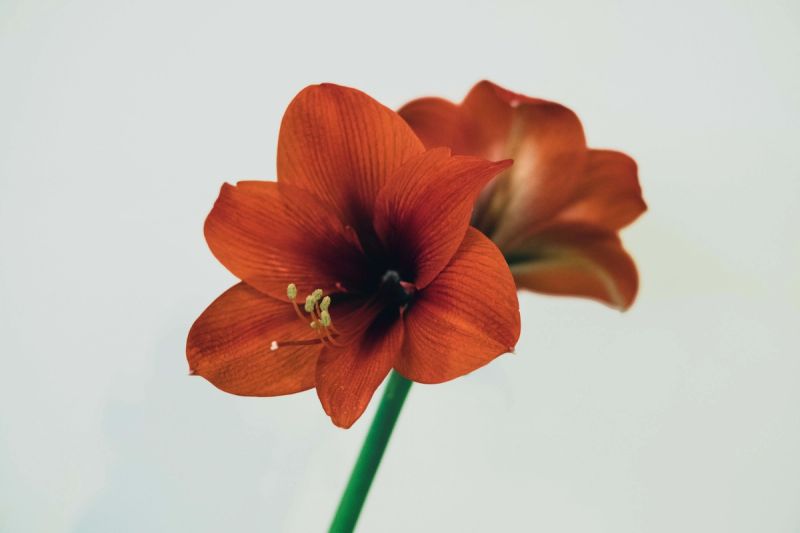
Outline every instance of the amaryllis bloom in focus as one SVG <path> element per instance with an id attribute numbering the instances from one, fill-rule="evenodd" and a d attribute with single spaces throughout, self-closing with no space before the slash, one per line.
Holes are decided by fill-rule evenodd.
<path id="1" fill-rule="evenodd" d="M 211 304 L 195 322 L 188 336 L 187 352 L 190 368 L 222 390 L 239 395 L 270 396 L 289 394 L 315 387 L 322 405 L 337 426 L 349 427 L 360 417 L 374 392 L 392 368 L 414 382 L 437 383 L 458 377 L 513 349 L 521 330 L 514 281 L 500 251 L 489 239 L 469 225 L 473 204 L 486 183 L 510 164 L 469 156 L 452 156 L 446 147 L 427 151 L 408 125 L 394 112 L 357 90 L 328 84 L 307 87 L 292 101 L 283 118 L 278 142 L 277 182 L 248 181 L 224 186 L 205 224 L 205 237 L 215 257 L 241 280 Z"/>
<path id="2" fill-rule="evenodd" d="M 646 208 L 638 181 L 636 162 L 621 152 L 588 148 L 580 121 L 571 110 L 558 104 L 513 93 L 485 80 L 475 86 L 460 105 L 438 98 L 422 98 L 411 102 L 398 111 L 429 148 L 444 146 L 452 148 L 454 154 L 473 155 L 493 160 L 512 158 L 514 165 L 489 183 L 479 196 L 472 217 L 472 225 L 491 238 L 503 252 L 519 287 L 545 293 L 589 297 L 623 310 L 632 304 L 638 290 L 638 278 L 635 264 L 620 242 L 618 231 L 636 219 Z"/>

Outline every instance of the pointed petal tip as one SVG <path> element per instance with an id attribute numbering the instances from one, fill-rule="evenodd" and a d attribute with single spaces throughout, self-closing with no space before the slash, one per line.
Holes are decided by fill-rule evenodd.
<path id="1" fill-rule="evenodd" d="M 500 88 L 500 86 L 489 80 L 484 78 L 480 80 L 474 84 L 471 90 L 473 91 L 480 88 L 485 88 L 483 87 L 489 88 L 493 90 Z"/>
<path id="2" fill-rule="evenodd" d="M 330 417 L 331 421 L 337 428 L 345 431 L 351 428 L 357 419 L 355 420 L 338 420 L 334 417 Z"/>
<path id="3" fill-rule="evenodd" d="M 513 159 L 509 158 L 510 159 L 506 159 L 494 162 L 495 166 L 499 168 L 501 170 L 503 170 L 513 165 L 514 161 Z"/>
<path id="4" fill-rule="evenodd" d="M 312 91 L 324 91 L 328 92 L 339 91 L 343 89 L 348 90 L 356 90 L 352 88 L 345 86 L 330 82 L 321 82 L 316 84 L 311 84 L 303 88 L 298 94 L 307 92 Z"/>

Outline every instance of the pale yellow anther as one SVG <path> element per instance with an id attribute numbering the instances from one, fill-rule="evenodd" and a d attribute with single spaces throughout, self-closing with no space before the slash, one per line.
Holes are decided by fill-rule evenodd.
<path id="1" fill-rule="evenodd" d="M 306 297 L 304 308 L 307 313 L 310 313 L 314 310 L 315 306 L 315 302 L 316 303 L 313 297 L 313 295 L 310 295 Z"/>
<path id="2" fill-rule="evenodd" d="M 302 312 L 297 301 L 298 289 L 294 283 L 288 283 L 286 290 L 287 296 L 291 302 L 291 307 L 301 322 L 306 322 L 316 335 L 317 339 L 293 339 L 271 342 L 270 347 L 271 352 L 277 350 L 284 345 L 313 345 L 320 344 L 327 347 L 344 345 L 335 340 L 341 335 L 333 325 L 329 309 L 333 299 L 329 296 L 325 296 L 322 289 L 316 289 L 306 296 L 303 307 L 308 316 Z"/>
<path id="3" fill-rule="evenodd" d="M 322 310 L 320 314 L 320 321 L 323 327 L 327 327 L 331 325 L 331 318 L 329 312 L 326 310 Z"/>

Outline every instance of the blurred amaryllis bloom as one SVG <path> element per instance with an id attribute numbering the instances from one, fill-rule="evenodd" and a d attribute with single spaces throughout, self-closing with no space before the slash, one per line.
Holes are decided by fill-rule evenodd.
<path id="1" fill-rule="evenodd" d="M 514 165 L 489 183 L 479 196 L 472 217 L 472 225 L 491 238 L 503 252 L 519 287 L 550 294 L 582 296 L 599 300 L 619 309 L 627 309 L 632 303 L 638 290 L 638 276 L 634 262 L 622 246 L 617 231 L 635 220 L 646 208 L 638 181 L 636 162 L 621 152 L 588 148 L 580 121 L 572 111 L 559 104 L 513 93 L 486 80 L 475 85 L 460 105 L 438 98 L 423 98 L 411 101 L 398 112 L 410 124 L 427 148 L 443 146 L 452 148 L 454 154 L 473 155 L 493 160 L 512 158 Z"/>
<path id="2" fill-rule="evenodd" d="M 240 182 L 235 186 L 225 184 L 205 224 L 205 237 L 216 258 L 242 281 L 216 299 L 193 324 L 186 345 L 191 372 L 202 376 L 222 390 L 239 395 L 268 396 L 289 394 L 315 387 L 322 405 L 337 426 L 349 427 L 360 417 L 374 392 L 392 368 L 414 382 L 437 383 L 458 377 L 513 349 L 521 330 L 514 281 L 499 249 L 468 222 L 478 194 L 489 180 L 509 166 L 510 162 L 490 162 L 474 156 L 452 156 L 446 147 L 428 151 L 399 115 L 357 90 L 328 84 L 305 88 L 290 104 L 283 119 L 278 142 L 277 182 Z"/>

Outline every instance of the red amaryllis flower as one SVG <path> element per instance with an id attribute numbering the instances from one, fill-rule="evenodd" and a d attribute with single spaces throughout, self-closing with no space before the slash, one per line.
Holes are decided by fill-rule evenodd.
<path id="1" fill-rule="evenodd" d="M 457 154 L 473 155 L 491 159 L 513 158 L 514 165 L 489 183 L 480 195 L 473 213 L 472 224 L 493 240 L 503 252 L 519 287 L 550 294 L 585 296 L 624 310 L 631 305 L 637 292 L 638 278 L 634 262 L 622 246 L 617 232 L 645 211 L 634 160 L 620 152 L 587 148 L 581 122 L 572 111 L 558 104 L 513 93 L 485 80 L 475 86 L 459 106 L 441 98 L 424 98 L 412 101 L 398 112 L 412 127 L 427 147 L 448 146 Z"/>
<path id="2" fill-rule="evenodd" d="M 191 370 L 229 393 L 254 396 L 286 395 L 315 387 L 325 410 L 337 426 L 350 427 L 363 412 L 375 390 L 392 368 L 411 380 L 424 383 L 444 382 L 471 371 L 513 348 L 519 336 L 519 314 L 513 279 L 501 253 L 489 239 L 468 225 L 474 201 L 485 184 L 511 162 L 492 163 L 473 156 L 452 156 L 446 147 L 428 151 L 399 115 L 357 90 L 326 84 L 305 88 L 288 107 L 281 126 L 278 147 L 277 182 L 240 182 L 235 186 L 225 184 L 205 224 L 205 237 L 216 258 L 241 280 L 212 303 L 195 322 L 188 336 L 187 354 Z"/>

